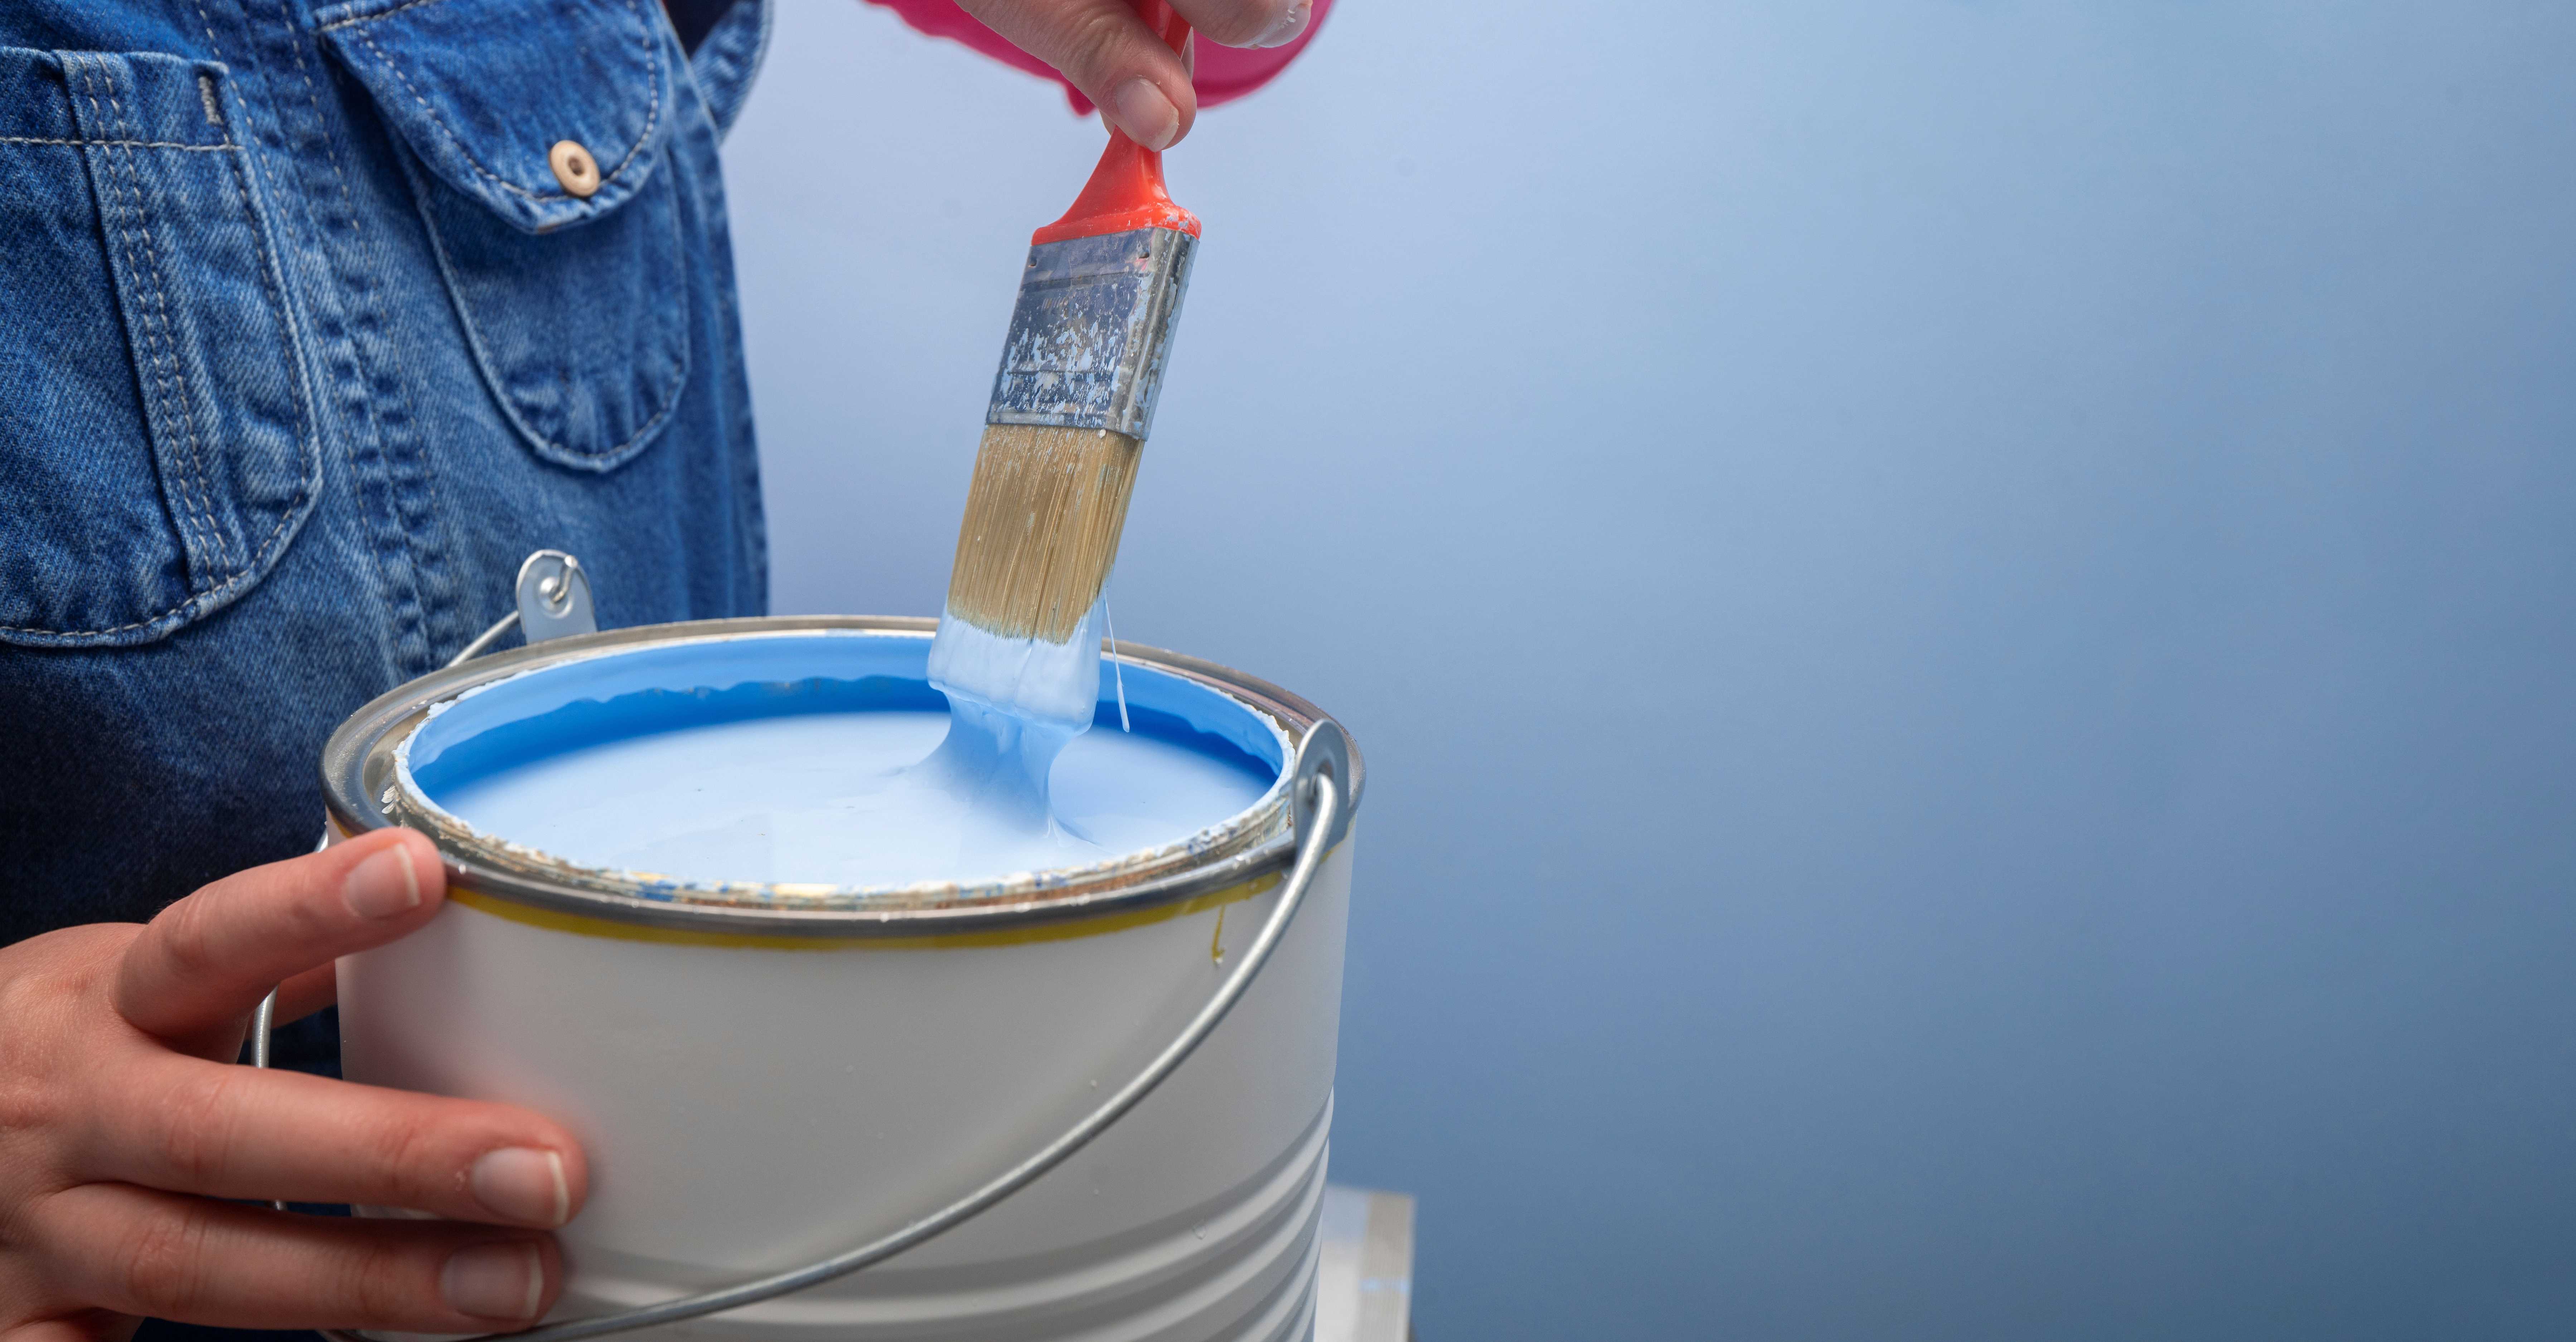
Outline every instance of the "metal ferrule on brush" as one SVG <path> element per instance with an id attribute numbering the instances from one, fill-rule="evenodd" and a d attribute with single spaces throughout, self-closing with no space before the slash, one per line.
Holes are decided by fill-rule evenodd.
<path id="1" fill-rule="evenodd" d="M 1143 440 L 1149 433 L 1167 355 L 1187 285 L 1196 236 L 1171 227 L 1148 227 L 1032 245 L 987 414 L 987 424 L 1102 429 Z"/>

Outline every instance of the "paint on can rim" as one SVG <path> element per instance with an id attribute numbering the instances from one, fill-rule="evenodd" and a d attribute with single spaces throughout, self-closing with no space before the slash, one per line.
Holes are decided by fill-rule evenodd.
<path id="1" fill-rule="evenodd" d="M 578 664 L 677 646 L 843 635 L 928 645 L 935 620 L 899 617 L 761 617 L 660 625 L 564 638 L 466 663 L 401 686 L 353 713 L 331 737 L 322 757 L 322 781 L 332 825 L 345 836 L 402 823 L 429 833 L 441 848 L 451 882 L 485 898 L 583 919 L 734 937 L 909 938 L 996 934 L 1039 924 L 1129 915 L 1157 905 L 1195 901 L 1276 878 L 1294 857 L 1284 791 L 1277 781 L 1252 807 L 1182 841 L 1080 868 L 1020 873 L 995 881 L 871 887 L 696 882 L 572 863 L 475 829 L 433 802 L 410 774 L 408 748 L 433 720 L 480 695 Z M 1129 642 L 1117 649 L 1116 662 L 1228 705 L 1270 739 L 1265 762 L 1277 767 L 1322 713 L 1313 704 L 1267 682 L 1201 659 Z M 1354 810 L 1365 769 L 1354 759 Z"/>

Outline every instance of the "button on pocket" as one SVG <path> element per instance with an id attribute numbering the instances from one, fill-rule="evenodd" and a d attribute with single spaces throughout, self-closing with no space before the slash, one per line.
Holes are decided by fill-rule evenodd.
<path id="1" fill-rule="evenodd" d="M 577 142 L 565 140 L 556 143 L 549 152 L 549 163 L 565 191 L 575 197 L 586 199 L 596 194 L 601 183 L 596 160 Z"/>
<path id="2" fill-rule="evenodd" d="M 354 0 L 316 13 L 325 44 L 370 96 L 405 150 L 404 163 L 474 357 L 504 418 L 540 457 L 567 467 L 605 472 L 646 449 L 666 424 L 688 381 L 690 319 L 680 204 L 662 165 L 675 111 L 672 76 L 679 54 L 652 0 L 555 0 L 534 23 L 526 5 L 505 0 Z"/>
<path id="3" fill-rule="evenodd" d="M 239 598 L 273 568 L 314 506 L 321 478 L 305 370 L 242 120 L 225 67 L 171 56 L 0 49 L 0 642 L 38 646 L 122 646 L 152 641 Z"/>

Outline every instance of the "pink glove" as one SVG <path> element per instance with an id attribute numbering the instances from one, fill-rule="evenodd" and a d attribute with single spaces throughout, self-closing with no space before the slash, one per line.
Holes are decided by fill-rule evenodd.
<path id="1" fill-rule="evenodd" d="M 1201 107 L 1212 106 L 1247 95 L 1270 81 L 1309 44 L 1325 19 L 1332 0 L 1312 0 L 1312 17 L 1299 37 L 1281 46 L 1263 49 L 1236 48 L 1205 41 L 1195 43 L 1193 84 Z M 1025 52 L 958 7 L 954 0 L 867 0 L 892 10 L 919 32 L 956 41 L 1017 68 L 1060 83 L 1076 115 L 1089 115 L 1095 104 L 1045 61 Z"/>

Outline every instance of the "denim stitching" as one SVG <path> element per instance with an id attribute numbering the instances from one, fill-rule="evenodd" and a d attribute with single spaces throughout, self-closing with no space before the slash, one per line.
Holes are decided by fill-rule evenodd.
<path id="1" fill-rule="evenodd" d="M 343 206 L 353 235 L 363 235 L 363 215 L 355 204 L 347 173 L 327 131 L 328 120 L 322 110 L 312 69 L 305 59 L 305 42 L 290 0 L 275 0 L 279 19 L 290 38 L 287 44 L 316 123 L 323 131 L 323 149 L 343 198 Z M 355 335 L 344 333 L 343 340 L 348 371 L 342 391 L 357 403 L 369 406 L 365 434 L 375 439 L 381 450 L 382 428 L 368 399 L 369 392 Z M 407 524 L 403 526 L 407 579 L 414 594 L 409 626 L 404 625 L 400 603 L 394 604 L 391 614 L 399 641 L 405 628 L 417 629 L 426 643 L 430 621 L 427 600 L 420 596 L 417 571 L 407 566 L 417 539 Z M 317 236 L 328 236 L 310 198 L 296 193 Z M 436 472 L 424 466 L 423 475 L 433 507 L 443 508 Z M 359 470 L 356 442 L 345 442 L 343 451 L 353 472 Z M 377 553 L 378 576 L 391 588 L 394 580 L 385 570 L 385 557 Z M 410 0 L 401 9 L 427 0 Z M 398 147 L 394 152 L 399 162 L 403 151 Z M 204 0 L 198 0 L 202 18 Z M 320 29 L 313 38 L 318 47 Z"/>
<path id="2" fill-rule="evenodd" d="M 231 152 L 239 147 L 233 144 L 207 145 L 127 139 L 106 140 L 0 136 L 0 144 L 21 144 L 75 146 L 111 146 L 116 147 L 182 150 L 198 152 Z"/>
<path id="3" fill-rule="evenodd" d="M 287 355 L 291 364 L 302 359 L 303 347 L 293 313 L 286 301 L 283 277 L 251 190 L 248 168 L 244 157 L 235 157 L 233 167 L 243 217 L 259 255 L 261 284 L 279 321 L 287 343 Z M 287 378 L 300 420 L 297 436 L 299 468 L 309 459 L 314 474 L 319 474 L 320 448 L 313 439 L 320 428 L 299 368 L 290 366 Z M 269 545 L 265 540 L 247 567 L 257 569 Z M 297 510 L 291 505 L 280 519 L 280 529 Z M 318 490 L 318 479 L 311 488 Z"/>
<path id="4" fill-rule="evenodd" d="M 507 191 L 534 202 L 578 201 L 567 192 L 547 193 L 530 192 L 482 165 L 458 135 L 448 127 L 395 61 L 390 58 L 364 28 L 358 28 L 354 35 L 414 99 L 433 128 L 451 144 L 470 169 Z M 651 140 L 659 120 L 659 81 L 650 77 L 659 65 L 650 23 L 644 21 L 633 0 L 627 0 L 630 13 L 635 13 L 643 32 L 642 48 L 645 54 L 651 98 L 646 125 L 617 165 L 601 174 L 603 188 L 624 170 Z M 413 0 L 383 14 L 389 14 L 432 0 Z M 332 27 L 350 26 L 365 20 L 352 18 Z M 381 14 L 365 16 L 366 21 L 385 16 Z"/>
<path id="5" fill-rule="evenodd" d="M 318 88 L 304 56 L 304 42 L 296 27 L 295 17 L 288 0 L 277 0 L 278 16 L 290 39 L 287 44 L 318 128 L 323 127 L 324 153 L 343 197 L 343 203 L 353 234 L 362 233 L 363 227 L 347 175 L 335 148 L 329 143 L 326 119 L 318 101 Z M 316 237 L 327 238 L 330 231 L 316 214 L 314 204 L 305 192 L 290 192 L 299 200 Z M 344 333 L 342 342 L 346 347 L 346 357 L 354 373 L 359 360 L 354 337 Z M 365 399 L 363 373 L 348 380 L 357 382 L 360 402 Z M 355 443 L 344 444 L 344 454 L 354 453 Z M 370 421 L 366 432 L 375 434 L 378 427 Z M 356 461 L 351 460 L 351 470 L 356 470 Z M 280 118 L 281 136 L 285 123 Z M 203 16 L 202 0 L 198 5 Z"/>
<path id="6" fill-rule="evenodd" d="M 175 323 L 171 321 L 157 245 L 141 195 L 139 171 L 134 166 L 131 149 L 124 152 L 129 188 L 135 199 L 136 224 L 143 241 L 143 254 L 147 262 L 154 304 L 159 311 L 164 334 L 164 353 L 168 362 L 195 478 L 194 483 L 217 562 L 228 563 L 231 546 L 213 507 L 206 458 L 195 421 L 193 401 L 183 366 L 176 351 Z M 107 96 L 120 130 L 132 125 L 111 87 Z"/>
<path id="7" fill-rule="evenodd" d="M 492 365 L 470 313 L 419 179 L 406 162 L 406 176 L 414 187 L 415 205 L 472 354 L 493 393 L 494 400 L 511 425 L 531 442 L 585 462 L 607 462 L 650 438 L 685 396 L 689 357 L 688 344 L 672 366 L 680 373 L 680 383 L 661 408 L 622 443 L 592 452 L 555 441 L 531 428 L 502 388 L 502 381 L 492 370 Z M 682 227 L 676 204 L 672 223 L 675 232 Z"/>
<path id="8" fill-rule="evenodd" d="M 629 10 L 637 18 L 641 36 L 639 44 L 644 54 L 650 93 L 647 123 L 635 142 L 615 167 L 603 174 L 603 184 L 626 167 L 652 138 L 659 119 L 659 81 L 651 77 L 661 66 L 661 54 L 655 38 L 655 24 L 637 9 L 635 0 L 627 0 Z"/>
<path id="9" fill-rule="evenodd" d="M 294 510 L 287 511 L 260 542 L 249 564 L 215 588 L 187 597 L 163 611 L 134 622 L 96 630 L 58 630 L 32 626 L 0 626 L 0 633 L 28 633 L 75 640 L 94 640 L 157 624 L 193 607 L 200 607 L 218 602 L 257 573 L 270 551 L 295 519 Z M 98 105 L 86 82 L 92 75 L 83 68 L 84 92 L 96 114 Z M 126 141 L 86 141 L 77 143 L 122 144 Z M 242 172 L 243 159 L 236 159 L 236 173 Z M 217 148 L 240 149 L 239 145 L 229 144 Z M 256 222 L 255 212 L 250 217 Z"/>
<path id="10" fill-rule="evenodd" d="M 214 603 L 251 578 L 258 570 L 259 564 L 296 516 L 291 511 L 284 515 L 262 540 L 251 565 L 235 573 L 220 586 L 190 597 L 151 617 L 126 624 L 97 630 L 55 630 L 38 627 L 0 626 L 0 633 L 33 633 L 65 638 L 98 638 L 152 625 L 194 606 Z"/>
<path id="11" fill-rule="evenodd" d="M 163 342 L 165 336 L 156 325 L 154 313 L 142 309 L 136 326 L 146 345 L 146 357 L 150 365 L 149 394 L 166 409 L 169 397 Z M 144 268 L 141 251 L 135 244 L 137 229 L 134 216 L 127 216 L 117 225 L 129 266 L 141 272 Z M 84 61 L 80 66 L 83 94 L 91 107 L 93 116 L 104 119 L 93 83 L 99 75 Z M 182 516 L 173 520 L 185 527 L 191 519 L 208 526 L 183 480 L 179 491 Z M 128 182 L 126 191 L 132 198 L 131 208 L 138 216 L 141 209 L 140 188 Z M 114 155 L 102 155 L 110 180 L 116 179 Z M 116 201 L 120 211 L 129 207 Z M 109 199 L 114 202 L 113 187 Z"/>
<path id="12" fill-rule="evenodd" d="M 188 394 L 188 373 L 178 357 L 178 327 L 170 316 L 170 297 L 162 284 L 159 243 L 152 239 L 152 220 L 144 206 L 142 175 L 134 164 L 134 152 L 126 148 L 126 189 L 134 198 L 134 228 L 143 236 L 140 268 L 152 283 L 152 306 L 160 317 L 162 361 L 170 370 L 171 402 L 178 402 L 179 427 L 188 430 L 188 463 L 192 472 L 199 518 L 203 518 L 217 565 L 227 563 L 227 542 L 214 512 L 214 502 L 206 477 L 206 452 L 196 436 L 196 405 Z M 116 111 L 116 128 L 131 137 L 131 122 L 112 87 L 108 92 L 108 107 Z M 98 98 L 90 98 L 90 111 L 98 111 Z"/>
<path id="13" fill-rule="evenodd" d="M 284 515 L 262 540 L 251 564 L 234 574 L 218 587 L 185 599 L 160 613 L 135 622 L 97 630 L 56 630 L 39 627 L 0 626 L 0 633 L 34 633 L 66 638 L 97 638 L 151 625 L 181 612 L 192 606 L 216 602 L 258 572 L 259 564 L 296 516 L 291 511 Z"/>
<path id="14" fill-rule="evenodd" d="M 255 246 L 260 253 L 262 285 L 277 315 L 286 338 L 290 362 L 305 366 L 307 352 L 295 309 L 287 300 L 281 262 L 273 239 L 253 199 L 250 180 L 256 160 L 233 138 L 231 116 L 227 112 L 222 122 L 227 146 L 245 150 L 234 161 L 237 189 Z M 300 418 L 298 465 L 308 462 L 315 479 L 310 489 L 319 491 L 321 463 L 320 416 L 304 374 L 312 369 L 308 366 L 290 368 L 289 384 Z M 203 0 L 193 0 L 211 52 L 220 62 L 224 55 Z M 259 568 L 277 534 L 298 511 L 291 506 L 261 544 L 248 567 Z M 250 128 L 250 106 L 244 101 L 242 118 L 246 134 Z M 290 43 L 301 69 L 301 43 Z"/>
<path id="15" fill-rule="evenodd" d="M 366 13 L 355 14 L 318 28 L 316 32 L 329 32 L 345 27 L 381 19 L 414 7 L 433 2 L 433 0 L 405 0 L 405 2 L 385 9 Z"/>
<path id="16" fill-rule="evenodd" d="M 318 90 L 304 58 L 303 43 L 299 38 L 288 43 L 300 81 L 304 84 L 317 125 L 327 124 L 318 100 Z M 327 129 L 324 136 L 326 154 L 343 196 L 344 206 L 349 212 L 353 232 L 359 228 L 358 215 L 347 177 L 337 154 L 328 144 Z M 292 37 L 295 30 L 294 17 L 287 0 L 278 0 L 277 6 L 281 20 Z M 327 235 L 307 200 L 304 210 L 318 235 Z M 201 19 L 205 13 L 200 2 Z M 427 0 L 413 0 L 413 3 L 423 3 Z"/>

